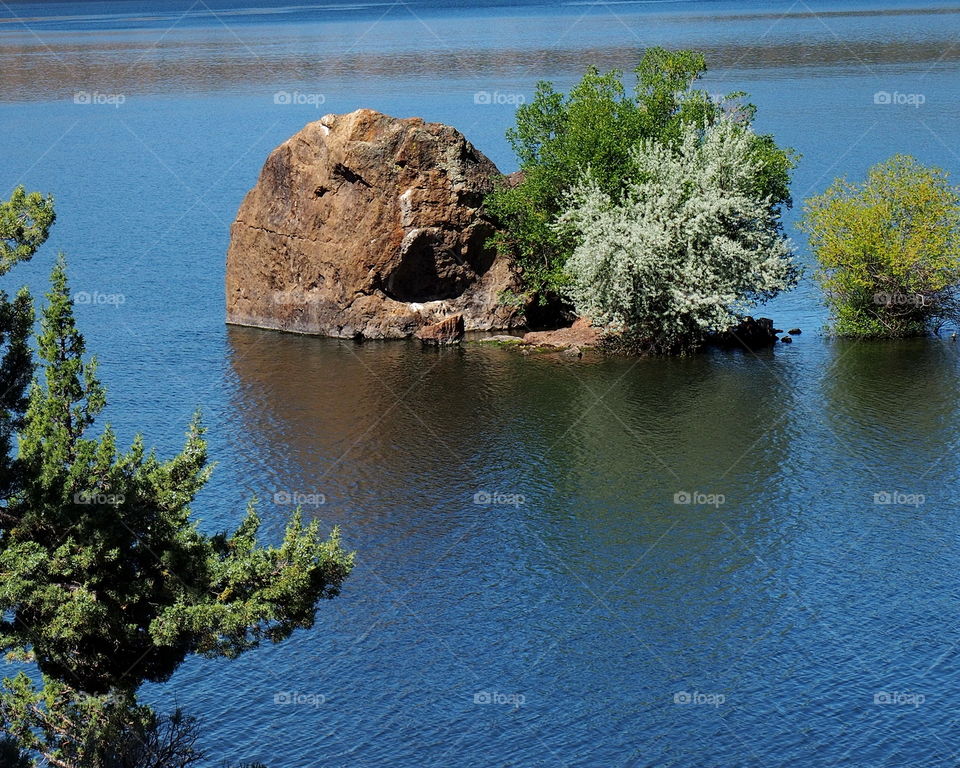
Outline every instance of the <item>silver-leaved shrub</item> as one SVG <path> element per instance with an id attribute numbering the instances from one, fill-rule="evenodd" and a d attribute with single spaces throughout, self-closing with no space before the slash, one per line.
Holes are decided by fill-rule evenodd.
<path id="1" fill-rule="evenodd" d="M 757 193 L 760 156 L 755 152 L 751 128 L 727 114 L 708 126 L 687 125 L 679 143 L 672 148 L 657 142 L 641 142 L 631 153 L 631 176 L 623 199 L 613 199 L 601 189 L 588 170 L 568 196 L 567 207 L 555 226 L 574 237 L 577 244 L 566 264 L 567 293 L 579 314 L 619 331 L 635 345 L 650 352 L 673 353 L 695 348 L 711 333 L 730 330 L 751 307 L 793 286 L 798 276 L 789 240 L 782 233 L 778 207 Z"/>

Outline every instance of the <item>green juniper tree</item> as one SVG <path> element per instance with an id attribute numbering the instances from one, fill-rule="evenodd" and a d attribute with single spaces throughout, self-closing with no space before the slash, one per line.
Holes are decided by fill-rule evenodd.
<path id="1" fill-rule="evenodd" d="M 31 296 L 25 288 L 12 300 L 0 289 L 0 515 L 3 515 L 6 502 L 17 487 L 20 474 L 12 452 L 15 433 L 22 424 L 22 417 L 26 409 L 26 394 L 33 372 L 31 352 L 29 342 L 34 322 L 34 314 Z M 0 202 L 0 278 L 17 263 L 29 260 L 45 241 L 55 218 L 52 200 L 35 193 L 27 194 L 23 187 L 17 187 L 8 201 Z"/>
<path id="2" fill-rule="evenodd" d="M 4 700 L 5 727 L 17 739 L 10 744 L 24 760 L 27 751 L 44 756 L 40 764 L 68 768 L 185 768 L 198 765 L 206 756 L 196 745 L 199 735 L 197 720 L 178 711 L 169 716 L 158 716 L 151 708 L 137 703 L 133 694 L 95 696 L 79 692 L 67 685 L 48 677 L 41 691 L 36 691 L 28 677 L 22 675 L 6 682 Z M 1 760 L 0 768 L 7 768 Z"/>
<path id="3" fill-rule="evenodd" d="M 165 682 L 188 655 L 234 657 L 266 640 L 278 643 L 298 628 L 312 627 L 319 600 L 336 597 L 352 566 L 353 556 L 342 549 L 337 530 L 324 539 L 316 521 L 306 526 L 295 513 L 279 546 L 265 547 L 256 543 L 260 521 L 252 502 L 237 530 L 208 537 L 198 529 L 189 507 L 211 473 L 199 418 L 190 425 L 183 451 L 166 461 L 147 451 L 139 436 L 128 450 L 121 451 L 109 426 L 98 437 L 90 434 L 107 401 L 75 321 L 63 258 L 55 266 L 37 341 L 40 375 L 33 380 L 25 413 L 18 424 L 17 480 L 0 509 L 0 644 L 11 659 L 37 666 L 41 682 L 21 671 L 0 689 L 0 724 L 26 750 L 61 768 L 182 768 L 199 760 L 191 738 L 193 721 L 177 713 L 164 719 L 136 701 L 136 692 L 143 682 Z"/>

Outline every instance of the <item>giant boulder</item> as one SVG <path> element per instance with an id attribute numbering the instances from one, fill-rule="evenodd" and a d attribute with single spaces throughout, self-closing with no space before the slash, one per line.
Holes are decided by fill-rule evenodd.
<path id="1" fill-rule="evenodd" d="M 338 337 L 401 338 L 456 314 L 462 314 L 465 330 L 507 329 L 523 324 L 515 308 L 500 300 L 502 292 L 518 288 L 513 264 L 487 244 L 494 228 L 482 209 L 483 198 L 500 176 L 494 164 L 451 127 L 414 118 L 398 119 L 364 109 L 345 115 L 328 115 L 310 124 L 270 153 L 255 187 L 246 195 L 233 225 L 227 259 L 226 290 L 227 321 L 231 323 Z"/>

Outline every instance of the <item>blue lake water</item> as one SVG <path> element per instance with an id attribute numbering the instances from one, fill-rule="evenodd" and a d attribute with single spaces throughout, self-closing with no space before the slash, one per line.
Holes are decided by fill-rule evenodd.
<path id="1" fill-rule="evenodd" d="M 331 3 L 168 2 L 0 3 L 0 157 L 5 195 L 17 182 L 55 195 L 60 219 L 43 254 L 11 276 L 42 290 L 56 250 L 68 253 L 73 290 L 111 298 L 76 309 L 111 396 L 108 418 L 126 440 L 139 429 L 164 452 L 176 449 L 193 409 L 203 408 L 218 469 L 195 509 L 210 531 L 234 524 L 251 494 L 261 498 L 267 536 L 277 535 L 290 508 L 273 503 L 276 492 L 324 495 L 307 513 L 341 528 L 359 563 L 340 598 L 321 607 L 317 628 L 230 662 L 193 660 L 145 698 L 201 715 L 210 762 L 261 759 L 273 768 L 385 766 L 956 766 L 960 663 L 957 345 L 947 337 L 891 344 L 840 344 L 819 334 L 826 317 L 809 274 L 799 289 L 764 308 L 780 328 L 803 327 L 797 342 L 760 355 L 714 354 L 683 360 L 602 360 L 573 365 L 472 346 L 436 353 L 403 342 L 362 345 L 224 326 L 223 277 L 229 225 L 269 150 L 321 114 L 366 107 L 455 124 L 506 172 L 515 168 L 503 133 L 539 78 L 568 88 L 590 63 L 629 70 L 646 44 L 702 48 L 712 64 L 703 86 L 713 92 L 747 90 L 758 107 L 758 125 L 804 155 L 792 186 L 797 201 L 900 151 L 960 172 L 960 5 L 921 2 Z M 684 491 L 716 503 L 675 504 Z"/>

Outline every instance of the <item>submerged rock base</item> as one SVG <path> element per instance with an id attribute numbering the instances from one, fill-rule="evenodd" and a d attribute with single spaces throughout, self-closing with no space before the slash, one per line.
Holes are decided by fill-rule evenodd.
<path id="1" fill-rule="evenodd" d="M 723 348 L 740 348 L 749 351 L 754 351 L 772 346 L 777 343 L 779 330 L 774 327 L 773 321 L 769 318 L 753 318 L 747 315 L 737 326 L 726 332 L 709 337 L 707 341 L 709 346 L 715 346 Z"/>
<path id="2" fill-rule="evenodd" d="M 463 339 L 465 331 L 463 315 L 457 314 L 434 324 L 420 329 L 415 335 L 425 346 L 439 346 L 459 343 Z"/>
<path id="3" fill-rule="evenodd" d="M 603 329 L 591 325 L 590 321 L 585 318 L 578 318 L 571 326 L 554 330 L 534 331 L 526 333 L 523 338 L 523 342 L 530 345 L 560 348 L 585 347 L 594 347 L 599 343 L 603 334 Z"/>

